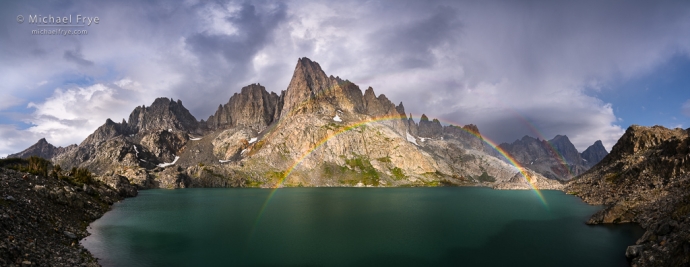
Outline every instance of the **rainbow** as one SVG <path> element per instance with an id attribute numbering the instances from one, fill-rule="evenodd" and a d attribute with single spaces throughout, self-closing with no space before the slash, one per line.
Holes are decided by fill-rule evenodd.
<path id="1" fill-rule="evenodd" d="M 387 116 L 375 117 L 350 124 L 324 137 L 317 142 L 308 150 L 295 160 L 295 161 L 283 174 L 281 178 L 274 187 L 274 189 L 282 187 L 284 182 L 299 165 L 311 154 L 332 139 L 339 135 L 367 124 L 383 121 L 394 120 L 400 120 L 407 119 L 407 117 L 403 115 L 389 115 Z M 494 142 L 473 131 L 472 131 L 459 127 L 458 128 L 478 138 L 500 153 L 504 157 L 519 171 L 531 187 L 539 197 L 542 202 L 546 205 L 546 202 L 536 185 L 532 183 L 530 175 L 526 172 L 524 167 L 511 155 Z"/>
<path id="2" fill-rule="evenodd" d="M 299 157 L 295 161 L 287 170 L 283 172 L 281 178 L 272 189 L 260 210 L 249 237 L 251 239 L 264 212 L 268 204 L 279 188 L 282 188 L 284 182 L 297 167 L 311 154 L 332 139 L 344 133 L 370 123 L 392 120 L 407 120 L 408 118 L 404 115 L 390 115 L 367 119 L 350 124 L 326 136 L 317 142 L 308 150 Z M 497 151 L 504 157 L 516 168 L 538 197 L 544 206 L 548 208 L 547 203 L 543 195 L 536 185 L 532 182 L 531 177 L 523 166 L 512 156 L 508 152 L 504 150 L 496 143 L 479 134 L 460 127 L 458 128 L 478 138 Z M 269 138 L 276 134 L 277 127 L 284 119 L 293 115 L 302 107 L 303 107 L 320 96 L 333 89 L 333 87 L 329 87 L 317 93 L 315 95 L 305 100 L 293 108 L 287 115 L 280 118 L 275 127 L 268 135 Z M 554 149 L 551 151 L 559 155 L 565 165 L 565 159 Z M 535 131 L 534 127 L 522 117 L 518 115 L 520 117 Z"/>
<path id="3" fill-rule="evenodd" d="M 253 234 L 268 204 L 278 190 L 294 170 L 311 154 L 332 139 L 343 133 L 356 129 L 364 125 L 376 122 L 391 120 L 396 120 L 407 119 L 407 117 L 400 115 L 388 115 L 364 120 L 350 124 L 326 136 L 314 144 L 311 149 L 302 154 L 283 174 L 279 181 L 273 187 L 266 200 L 262 206 L 250 234 L 250 239 Z M 548 208 L 548 205 L 543 195 L 536 185 L 532 181 L 531 177 L 526 170 L 514 157 L 504 150 L 496 143 L 482 136 L 478 133 L 459 127 L 458 128 L 478 138 L 498 152 L 509 161 L 509 163 L 515 167 L 527 182 L 532 190 L 537 196 L 545 207 Z"/>

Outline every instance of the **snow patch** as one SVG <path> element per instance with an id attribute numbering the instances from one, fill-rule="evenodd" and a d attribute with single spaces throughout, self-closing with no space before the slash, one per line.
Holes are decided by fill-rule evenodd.
<path id="1" fill-rule="evenodd" d="M 136 146 L 137 145 L 133 145 L 134 151 L 135 149 L 136 155 L 134 155 L 138 158 L 139 151 L 138 150 Z"/>
<path id="2" fill-rule="evenodd" d="M 230 160 L 219 160 L 220 163 L 226 163 L 232 161 Z"/>
<path id="3" fill-rule="evenodd" d="M 334 121 L 338 122 L 342 122 L 342 120 L 337 113 L 333 118 Z"/>
<path id="4" fill-rule="evenodd" d="M 247 149 L 243 149 L 245 150 L 242 150 L 240 154 L 243 154 L 247 152 Z"/>
<path id="5" fill-rule="evenodd" d="M 168 132 L 172 132 L 173 130 L 172 129 L 168 129 Z"/>
<path id="6" fill-rule="evenodd" d="M 418 143 L 417 143 L 415 138 L 411 135 L 410 136 L 409 130 L 407 133 L 406 131 L 406 135 L 407 141 L 408 141 L 418 146 Z"/>
<path id="7" fill-rule="evenodd" d="M 581 159 L 586 162 L 588 161 L 585 159 Z"/>
<path id="8" fill-rule="evenodd" d="M 203 139 L 201 138 L 190 138 L 191 141 L 197 141 Z"/>
<path id="9" fill-rule="evenodd" d="M 255 138 L 251 138 L 249 142 L 249 144 L 251 144 L 257 141 L 257 140 L 256 136 Z"/>
<path id="10" fill-rule="evenodd" d="M 419 139 L 423 142 L 425 142 L 428 138 L 419 137 L 421 138 Z"/>
<path id="11" fill-rule="evenodd" d="M 143 159 L 138 159 L 143 162 L 147 162 L 147 161 Z"/>
<path id="12" fill-rule="evenodd" d="M 158 164 L 158 167 L 160 167 L 164 168 L 169 166 L 174 165 L 179 158 L 179 156 L 175 156 L 175 158 L 173 162 L 171 163 L 164 163 Z"/>

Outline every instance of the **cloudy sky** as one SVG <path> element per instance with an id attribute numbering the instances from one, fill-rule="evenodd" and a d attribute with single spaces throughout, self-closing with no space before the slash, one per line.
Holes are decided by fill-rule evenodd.
<path id="1" fill-rule="evenodd" d="M 525 135 L 549 139 L 565 133 L 580 151 L 600 138 L 608 150 L 631 124 L 690 128 L 690 3 L 684 1 L 281 1 L 128 1 L 1 1 L 0 10 L 0 156 L 20 151 L 44 137 L 55 145 L 64 146 L 81 141 L 109 118 L 119 121 L 127 117 L 135 106 L 151 104 L 156 97 L 179 98 L 197 119 L 205 119 L 244 85 L 259 82 L 270 91 L 285 91 L 299 56 L 319 62 L 327 74 L 353 81 L 363 89 L 371 85 L 377 94 L 383 93 L 396 103 L 402 101 L 407 111 L 418 117 L 422 113 L 456 125 L 477 124 L 482 134 L 497 142 L 511 142 Z M 59 17 L 72 15 L 72 25 L 77 25 L 76 16 L 99 17 L 99 23 L 81 27 L 39 27 L 28 20 L 35 15 Z M 32 35 L 36 29 L 88 30 L 86 35 Z M 18 23 L 19 14 L 26 20 Z"/>

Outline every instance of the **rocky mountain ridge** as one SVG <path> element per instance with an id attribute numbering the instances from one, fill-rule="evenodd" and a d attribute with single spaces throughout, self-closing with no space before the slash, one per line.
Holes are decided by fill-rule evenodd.
<path id="1" fill-rule="evenodd" d="M 608 154 L 600 140 L 597 141 L 580 154 L 566 135 L 558 135 L 550 140 L 542 140 L 528 136 L 522 138 L 511 143 L 503 143 L 498 145 L 504 150 L 511 154 L 520 164 L 538 172 L 548 178 L 566 181 L 584 172 L 596 164 Z"/>
<path id="2" fill-rule="evenodd" d="M 278 95 L 257 84 L 247 86 L 233 96 L 205 121 L 197 121 L 179 100 L 175 101 L 165 98 L 158 98 L 149 106 L 137 106 L 129 116 L 129 120 L 118 123 L 109 119 L 78 146 L 72 146 L 52 155 L 52 161 L 65 167 L 85 167 L 99 175 L 121 175 L 140 188 L 158 188 L 249 186 L 411 186 L 483 184 L 489 186 L 511 180 L 512 187 L 530 188 L 525 182 L 518 187 L 513 179 L 518 172 L 516 168 L 484 152 L 488 150 L 476 125 L 469 124 L 464 126 L 442 125 L 438 120 L 422 115 L 418 123 L 408 116 L 402 103 L 396 105 L 383 94 L 377 96 L 371 86 L 362 92 L 358 86 L 348 80 L 326 75 L 319 64 L 302 57 L 297 62 L 293 76 L 287 88 Z M 537 180 L 545 179 L 537 170 L 532 176 Z M 560 187 L 560 183 L 546 183 L 550 189 Z"/>
<path id="3" fill-rule="evenodd" d="M 8 155 L 8 158 L 28 158 L 32 156 L 36 156 L 48 159 L 52 158 L 76 147 L 78 145 L 71 145 L 67 147 L 56 147 L 48 142 L 45 138 L 41 138 L 38 142 L 26 149 L 19 153 L 13 154 Z"/>
<path id="4" fill-rule="evenodd" d="M 647 127 L 633 125 L 628 128 L 625 133 L 614 146 L 611 151 L 599 164 L 567 184 L 565 188 L 567 192 L 578 196 L 588 203 L 596 205 L 605 205 L 605 208 L 590 218 L 589 224 L 634 222 L 640 224 L 646 231 L 634 246 L 630 246 L 626 252 L 633 266 L 687 266 L 690 262 L 690 189 L 690 134 L 690 129 L 667 129 L 661 126 Z"/>

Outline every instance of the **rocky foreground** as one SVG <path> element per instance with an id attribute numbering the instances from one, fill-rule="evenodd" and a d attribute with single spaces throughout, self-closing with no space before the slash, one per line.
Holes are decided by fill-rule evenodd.
<path id="1" fill-rule="evenodd" d="M 565 188 L 566 192 L 579 196 L 588 203 L 596 205 L 606 205 L 606 208 L 596 214 L 589 220 L 589 224 L 638 222 L 647 232 L 632 246 L 628 247 L 626 255 L 630 260 L 632 266 L 690 266 L 690 129 L 669 129 L 659 126 L 649 127 L 631 126 L 612 149 L 611 153 L 592 169 L 569 183 Z"/>
<path id="2" fill-rule="evenodd" d="M 83 247 L 79 244 L 79 240 L 87 236 L 87 226 L 108 211 L 113 203 L 121 200 L 126 196 L 136 195 L 136 191 L 109 178 L 104 179 L 121 189 L 117 191 L 102 181 L 77 186 L 64 179 L 35 175 L 0 167 L 0 266 L 98 266 L 95 258 Z"/>

